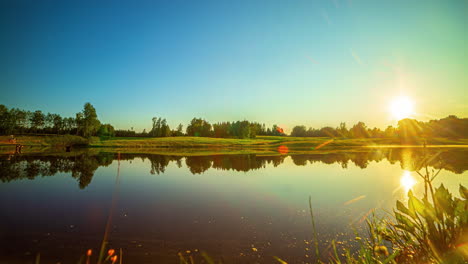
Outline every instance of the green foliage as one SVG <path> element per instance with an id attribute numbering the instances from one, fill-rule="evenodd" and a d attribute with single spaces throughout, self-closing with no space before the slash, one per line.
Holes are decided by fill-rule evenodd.
<path id="1" fill-rule="evenodd" d="M 153 122 L 153 126 L 151 132 L 150 130 L 150 135 L 154 137 L 167 137 L 171 136 L 171 132 L 170 128 L 167 124 L 167 123 L 166 119 L 159 118 L 155 117 L 154 116 L 152 120 Z"/>
<path id="2" fill-rule="evenodd" d="M 41 110 L 40 112 L 39 110 L 33 113 L 30 120 L 32 129 L 35 130 L 42 128 L 45 122 L 45 117 Z"/>
<path id="3" fill-rule="evenodd" d="M 113 126 L 109 124 L 105 124 L 101 125 L 97 132 L 97 136 L 101 138 L 102 139 L 107 139 L 111 138 L 115 136 L 115 130 Z"/>
<path id="4" fill-rule="evenodd" d="M 411 263 L 414 259 L 421 260 L 431 263 L 461 263 L 468 260 L 467 256 L 464 256 L 457 246 L 466 243 L 466 239 L 468 223 L 468 204 L 465 186 L 460 185 L 459 191 L 461 198 L 453 197 L 443 184 L 436 188 L 429 184 L 427 194 L 421 199 L 416 198 L 411 191 L 408 194 L 408 202 L 406 206 L 398 200 L 396 209 L 394 213 L 396 220 L 395 224 L 390 223 L 387 230 L 383 232 L 388 240 L 401 252 L 400 262 L 405 263 Z"/>
<path id="5" fill-rule="evenodd" d="M 83 111 L 79 119 L 77 115 L 77 120 L 80 120 L 78 128 L 79 131 L 81 136 L 88 137 L 95 136 L 101 124 L 97 117 L 97 114 L 95 108 L 89 103 L 85 103 Z"/>
<path id="6" fill-rule="evenodd" d="M 292 131 L 291 134 L 291 136 L 296 137 L 306 137 L 307 135 L 307 130 L 305 126 L 301 125 L 302 126 L 295 126 Z"/>
<path id="7" fill-rule="evenodd" d="M 438 120 L 431 120 L 428 122 L 423 122 L 413 119 L 408 119 L 410 118 L 403 119 L 398 122 L 398 132 L 399 136 L 403 141 L 408 142 L 412 142 L 419 139 L 420 137 L 425 138 L 443 137 L 444 138 L 466 138 L 468 135 L 468 118 L 459 118 L 452 115 L 445 118 Z"/>
<path id="8" fill-rule="evenodd" d="M 459 118 L 455 116 L 449 116 L 439 120 L 432 120 L 428 122 L 422 122 L 412 119 L 404 119 L 399 121 L 397 129 L 389 125 L 384 131 L 378 128 L 368 128 L 363 122 L 359 122 L 348 129 L 343 121 L 337 128 L 327 126 L 319 129 L 311 128 L 306 129 L 303 125 L 295 126 L 290 135 L 294 137 L 317 137 L 350 138 L 362 139 L 367 138 L 374 138 L 401 139 L 398 143 L 421 144 L 425 143 L 432 144 L 437 144 L 444 140 L 443 144 L 450 144 L 453 140 L 468 139 L 468 118 Z M 14 108 L 10 109 L 0 104 L 0 135 L 5 135 L 29 133 L 54 134 L 74 134 L 86 137 L 96 136 L 101 125 L 97 116 L 96 110 L 90 103 L 86 103 L 82 112 L 77 113 L 74 117 L 62 117 L 57 114 L 49 113 L 45 115 L 39 110 L 32 112 Z M 282 137 L 287 136 L 281 127 L 274 125 L 270 128 L 266 128 L 264 124 L 248 121 L 222 122 L 211 125 L 208 121 L 200 118 L 194 118 L 186 128 L 187 136 L 229 138 L 254 138 L 258 136 L 273 136 Z M 130 130 L 116 130 L 116 136 L 141 137 L 151 136 L 156 137 L 184 136 L 182 123 L 175 130 L 171 130 L 168 125 L 166 119 L 160 118 L 153 118 L 153 126 L 149 133 Z"/>
<path id="9" fill-rule="evenodd" d="M 211 124 L 203 119 L 199 118 L 193 118 L 190 123 L 187 127 L 186 131 L 188 136 L 203 137 L 207 137 L 212 136 L 212 128 Z"/>
<path id="10" fill-rule="evenodd" d="M 178 128 L 174 131 L 173 130 L 172 136 L 183 136 L 184 134 L 183 130 L 183 126 L 184 125 L 180 124 L 176 127 Z"/>
<path id="11" fill-rule="evenodd" d="M 350 130 L 349 133 L 351 137 L 356 138 L 366 138 L 370 137 L 368 130 L 364 122 L 359 122 L 353 126 Z"/>

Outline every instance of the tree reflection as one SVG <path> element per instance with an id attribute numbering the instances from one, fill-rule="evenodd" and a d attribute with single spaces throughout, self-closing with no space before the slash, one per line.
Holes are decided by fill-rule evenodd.
<path id="1" fill-rule="evenodd" d="M 45 156 L 41 155 L 19 155 L 4 157 L 0 158 L 0 181 L 5 182 L 20 179 L 33 179 L 39 176 L 52 176 L 58 173 L 71 173 L 72 177 L 78 180 L 79 186 L 82 190 L 90 183 L 97 168 L 101 166 L 107 166 L 112 163 L 115 155 L 108 153 L 106 154 L 95 155 L 81 154 L 71 156 L 49 155 Z"/>
<path id="2" fill-rule="evenodd" d="M 151 165 L 150 174 L 164 174 L 168 165 L 172 163 L 181 168 L 185 159 L 185 165 L 192 174 L 201 174 L 210 169 L 239 171 L 246 172 L 265 168 L 267 165 L 278 166 L 282 164 L 288 156 L 292 159 L 293 164 L 300 166 L 312 165 L 317 162 L 328 164 L 340 164 L 342 168 L 347 168 L 351 163 L 360 168 L 365 168 L 372 162 L 387 160 L 392 164 L 399 163 L 402 169 L 409 171 L 417 170 L 419 158 L 423 156 L 425 151 L 433 157 L 435 153 L 437 157 L 428 161 L 428 166 L 437 169 L 444 169 L 460 175 L 468 169 L 468 151 L 461 149 L 430 149 L 408 148 L 390 148 L 388 149 L 376 149 L 348 151 L 344 151 L 290 155 L 274 155 L 270 156 L 251 154 L 192 156 L 161 155 L 155 154 L 121 154 L 121 160 L 148 159 Z M 75 153 L 48 155 L 18 155 L 0 156 L 0 181 L 5 182 L 20 179 L 33 179 L 39 176 L 50 176 L 60 173 L 70 173 L 73 178 L 77 179 L 80 188 L 82 189 L 89 185 L 98 167 L 110 165 L 117 157 L 116 153 L 103 152 L 99 153 L 86 153 Z"/>

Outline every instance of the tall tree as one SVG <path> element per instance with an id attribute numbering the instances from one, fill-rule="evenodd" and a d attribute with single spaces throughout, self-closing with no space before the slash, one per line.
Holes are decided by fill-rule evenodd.
<path id="1" fill-rule="evenodd" d="M 183 136 L 184 132 L 183 131 L 183 125 L 181 124 L 180 123 L 177 127 L 176 131 L 175 136 Z"/>
<path id="2" fill-rule="evenodd" d="M 190 123 L 187 127 L 187 135 L 191 136 L 195 136 L 208 137 L 212 135 L 212 128 L 211 124 L 203 119 L 199 118 L 193 118 Z"/>
<path id="3" fill-rule="evenodd" d="M 104 124 L 102 125 L 101 125 L 97 132 L 97 136 L 101 137 L 102 138 L 110 138 L 115 136 L 115 130 L 113 126 L 109 124 Z"/>
<path id="4" fill-rule="evenodd" d="M 302 125 L 300 126 L 295 126 L 292 131 L 291 134 L 291 136 L 296 137 L 305 137 L 306 135 L 306 127 Z"/>
<path id="5" fill-rule="evenodd" d="M 85 103 L 83 111 L 82 130 L 82 135 L 85 137 L 90 137 L 96 135 L 97 131 L 101 125 L 99 120 L 98 119 L 96 111 L 94 107 L 89 103 Z"/>
<path id="6" fill-rule="evenodd" d="M 367 129 L 367 128 L 364 122 L 359 122 L 353 126 L 350 130 L 349 132 L 350 132 L 351 137 L 356 138 L 368 138 L 369 136 Z"/>
<path id="7" fill-rule="evenodd" d="M 45 121 L 45 117 L 42 111 L 38 110 L 32 114 L 30 122 L 31 122 L 31 127 L 35 133 L 37 130 L 43 128 Z"/>

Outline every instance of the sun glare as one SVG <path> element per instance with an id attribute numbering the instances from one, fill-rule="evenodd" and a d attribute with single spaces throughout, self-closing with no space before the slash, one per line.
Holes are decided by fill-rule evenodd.
<path id="1" fill-rule="evenodd" d="M 412 101 L 407 97 L 403 96 L 401 97 L 396 98 L 391 102 L 390 107 L 390 111 L 392 115 L 395 119 L 399 120 L 410 117 L 414 114 L 414 106 Z"/>
<path id="2" fill-rule="evenodd" d="M 417 183 L 415 179 L 413 177 L 409 171 L 404 171 L 404 172 L 400 180 L 400 185 L 404 190 L 406 194 L 410 189 L 412 189 L 415 184 Z"/>

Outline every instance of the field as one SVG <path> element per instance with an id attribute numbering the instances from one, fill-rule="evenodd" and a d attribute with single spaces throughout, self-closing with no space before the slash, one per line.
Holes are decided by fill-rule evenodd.
<path id="1" fill-rule="evenodd" d="M 34 136 L 16 136 L 16 142 L 11 142 L 8 136 L 0 136 L 0 147 L 5 153 L 14 150 L 14 145 L 19 144 L 26 146 L 24 151 L 28 152 L 32 151 L 38 152 L 53 148 L 59 150 L 65 149 L 65 146 L 80 146 L 90 148 L 113 150 L 118 150 L 124 152 L 179 153 L 191 154 L 224 153 L 260 153 L 270 154 L 284 151 L 298 153 L 321 151 L 329 151 L 359 147 L 420 147 L 424 146 L 424 141 L 419 139 L 408 142 L 401 142 L 399 138 L 350 139 L 342 138 L 312 137 L 284 137 L 262 136 L 252 139 L 217 138 L 193 137 L 136 138 L 138 137 L 116 138 L 103 140 L 96 137 L 90 139 L 69 135 L 38 135 Z M 427 147 L 468 147 L 468 139 L 454 139 L 434 138 L 426 141 Z"/>

